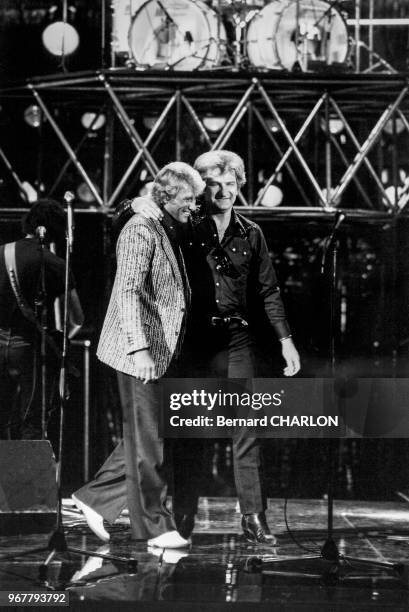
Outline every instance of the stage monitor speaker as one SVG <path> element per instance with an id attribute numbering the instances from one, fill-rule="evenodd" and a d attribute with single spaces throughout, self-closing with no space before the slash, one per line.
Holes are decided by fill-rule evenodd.
<path id="1" fill-rule="evenodd" d="M 0 441 L 0 535 L 10 535 L 34 533 L 47 533 L 53 530 L 56 522 L 57 501 L 56 464 L 51 444 L 45 440 L 17 440 L 15 441 Z"/>

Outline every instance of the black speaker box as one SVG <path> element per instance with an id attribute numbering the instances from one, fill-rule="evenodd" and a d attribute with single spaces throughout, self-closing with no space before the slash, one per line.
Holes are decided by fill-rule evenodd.
<path id="1" fill-rule="evenodd" d="M 56 464 L 51 444 L 45 440 L 23 440 L 21 441 L 0 441 L 0 535 L 10 535 L 34 533 L 47 533 L 52 530 L 56 522 L 57 501 Z"/>

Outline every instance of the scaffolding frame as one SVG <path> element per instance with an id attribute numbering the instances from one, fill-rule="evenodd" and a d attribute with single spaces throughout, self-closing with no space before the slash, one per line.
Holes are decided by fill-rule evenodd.
<path id="1" fill-rule="evenodd" d="M 228 147 L 233 135 L 241 130 L 247 139 L 247 169 L 249 186 L 247 196 L 240 194 L 240 205 L 248 207 L 260 207 L 268 188 L 283 170 L 287 171 L 300 196 L 300 202 L 289 210 L 302 207 L 327 212 L 347 208 L 342 198 L 352 181 L 361 197 L 363 211 L 391 214 L 401 211 L 398 201 L 392 202 L 382 182 L 381 168 L 376 168 L 369 155 L 380 141 L 386 124 L 400 117 L 405 130 L 409 134 L 408 109 L 408 82 L 406 74 L 357 74 L 353 73 L 329 74 L 289 74 L 281 72 L 250 72 L 246 73 L 138 71 L 120 68 L 93 72 L 52 75 L 33 79 L 21 86 L 1 90 L 3 100 L 23 99 L 38 106 L 67 158 L 58 175 L 46 189 L 46 195 L 55 189 L 69 165 L 74 166 L 78 175 L 88 186 L 100 211 L 109 214 L 121 198 L 121 194 L 136 170 L 143 167 L 154 177 L 159 168 L 153 150 L 159 133 L 172 128 L 175 147 L 170 159 L 181 159 L 183 149 L 181 125 L 187 115 L 207 151 Z M 93 109 L 115 118 L 116 123 L 126 134 L 134 150 L 134 155 L 115 182 L 112 175 L 112 159 L 115 154 L 113 121 L 105 121 L 103 177 L 98 185 L 79 158 L 84 138 L 77 145 L 71 144 L 69 130 L 61 128 L 55 110 L 62 104 L 79 109 Z M 271 169 L 260 192 L 254 196 L 254 181 L 257 170 L 252 164 L 257 144 L 252 137 L 255 122 L 261 127 L 263 136 L 272 148 Z M 325 140 L 323 177 L 318 177 L 301 145 L 308 132 L 318 127 Z M 7 151 L 6 141 L 0 147 L 0 162 L 10 174 L 24 200 L 23 180 L 18 175 Z M 331 133 L 330 122 L 334 117 L 341 121 L 345 135 L 353 145 L 356 155 L 348 157 L 336 136 Z M 216 137 L 206 128 L 202 117 L 209 112 L 226 118 L 226 123 Z M 135 126 L 131 113 L 148 113 L 154 114 L 155 119 L 146 137 Z M 361 166 L 365 167 L 378 195 L 375 201 L 358 175 Z M 335 154 L 345 168 L 341 177 L 334 178 L 333 163 Z M 365 117 L 366 133 L 357 134 L 353 126 L 355 120 Z M 269 125 L 271 119 L 279 128 L 281 144 Z M 292 134 L 289 125 L 293 119 L 299 128 Z M 273 155 L 280 157 L 273 164 Z"/>

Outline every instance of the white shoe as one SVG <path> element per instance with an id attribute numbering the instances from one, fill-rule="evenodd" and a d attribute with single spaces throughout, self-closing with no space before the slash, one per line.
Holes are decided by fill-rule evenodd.
<path id="1" fill-rule="evenodd" d="M 148 547 L 169 548 L 174 549 L 183 548 L 189 545 L 190 541 L 185 539 L 175 530 L 166 532 L 154 538 L 147 541 Z"/>
<path id="2" fill-rule="evenodd" d="M 105 560 L 101 557 L 90 556 L 82 568 L 76 572 L 74 574 L 71 580 L 73 582 L 81 580 L 87 575 L 96 571 L 102 567 Z M 109 545 L 105 544 L 99 548 L 95 552 L 101 554 L 105 554 L 109 553 Z"/>
<path id="3" fill-rule="evenodd" d="M 177 564 L 181 559 L 189 556 L 189 552 L 184 552 L 180 550 L 170 549 L 161 549 L 157 547 L 148 547 L 148 552 L 153 555 L 161 558 L 163 562 L 170 564 Z"/>
<path id="4" fill-rule="evenodd" d="M 84 516 L 89 527 L 93 532 L 96 535 L 105 542 L 108 542 L 110 539 L 110 535 L 104 527 L 103 522 L 103 517 L 89 506 L 82 502 L 73 495 L 72 494 L 72 499 L 79 510 L 81 510 Z"/>

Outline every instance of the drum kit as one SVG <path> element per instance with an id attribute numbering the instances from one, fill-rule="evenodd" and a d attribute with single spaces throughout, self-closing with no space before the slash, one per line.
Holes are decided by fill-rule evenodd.
<path id="1" fill-rule="evenodd" d="M 237 69 L 292 70 L 311 71 L 320 66 L 345 65 L 349 54 L 349 41 L 346 22 L 339 6 L 343 0 L 332 1 L 316 0 L 272 0 L 266 4 L 261 0 L 211 0 L 207 3 L 201 0 L 113 0 L 113 34 L 112 45 L 114 56 L 126 56 L 126 62 L 138 69 L 154 69 L 191 71 L 196 70 Z"/>

